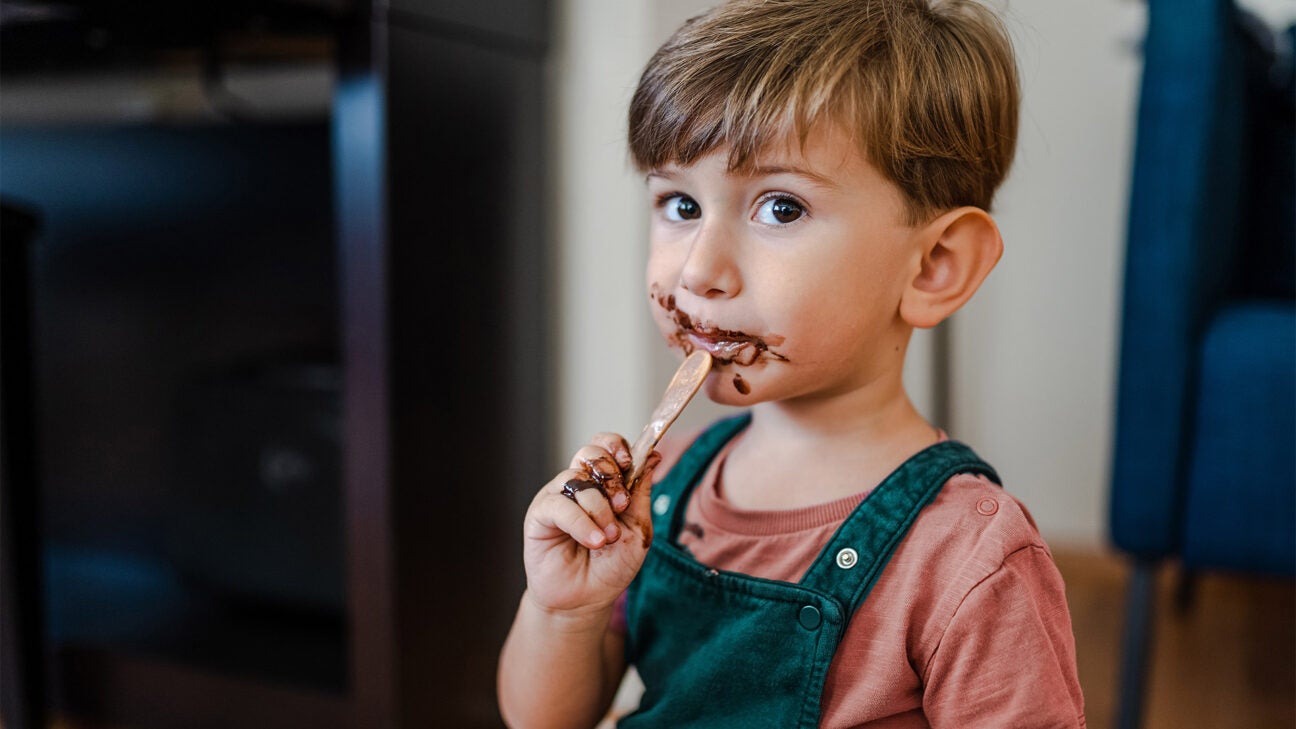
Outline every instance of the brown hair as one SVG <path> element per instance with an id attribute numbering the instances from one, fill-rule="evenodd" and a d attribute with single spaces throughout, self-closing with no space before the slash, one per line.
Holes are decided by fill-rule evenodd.
<path id="1" fill-rule="evenodd" d="M 653 55 L 642 75 L 629 111 L 629 146 L 634 163 L 643 171 L 670 163 L 689 164 L 724 144 L 729 146 L 729 170 L 749 168 L 767 145 L 795 137 L 803 145 L 815 124 L 825 120 L 839 124 L 859 144 L 868 161 L 901 190 L 906 200 L 910 224 L 917 224 L 946 209 L 970 204 L 987 210 L 1014 157 L 1020 92 L 1014 58 L 1006 29 L 993 13 L 974 0 L 730 0 L 687 22 Z"/>

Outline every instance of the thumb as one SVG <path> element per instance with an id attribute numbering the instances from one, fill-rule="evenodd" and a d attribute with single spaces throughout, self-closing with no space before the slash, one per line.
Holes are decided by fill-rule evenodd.
<path id="1" fill-rule="evenodd" d="M 655 450 L 648 455 L 644 470 L 638 482 L 633 487 L 629 502 L 623 516 L 631 524 L 642 525 L 646 532 L 651 530 L 652 515 L 651 508 L 654 475 L 655 469 L 662 459 L 661 454 Z"/>

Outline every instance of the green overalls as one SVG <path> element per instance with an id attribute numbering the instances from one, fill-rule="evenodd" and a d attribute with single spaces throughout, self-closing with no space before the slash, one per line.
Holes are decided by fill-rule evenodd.
<path id="1" fill-rule="evenodd" d="M 952 476 L 962 473 L 982 474 L 999 483 L 996 473 L 963 444 L 945 440 L 914 455 L 876 487 L 846 519 L 797 584 L 708 569 L 677 543 L 689 496 L 722 446 L 750 422 L 749 413 L 715 423 L 697 439 L 653 492 L 654 539 L 645 563 L 627 595 L 627 660 L 636 667 L 646 687 L 638 710 L 620 721 L 620 728 L 739 727 L 817 727 L 825 678 L 846 624 L 868 595 L 897 546 L 923 508 Z"/>

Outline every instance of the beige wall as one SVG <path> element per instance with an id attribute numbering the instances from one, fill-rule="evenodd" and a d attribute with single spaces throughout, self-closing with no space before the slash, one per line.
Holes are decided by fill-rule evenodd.
<path id="1" fill-rule="evenodd" d="M 1110 442 L 1123 225 L 1140 61 L 1135 51 L 1145 20 L 1145 5 L 1127 0 L 994 2 L 1007 10 L 1022 69 L 1025 97 L 1017 162 L 994 211 L 1007 241 L 1004 260 L 972 303 L 953 320 L 952 435 L 972 444 L 1003 473 L 1010 491 L 1026 501 L 1048 539 L 1056 543 L 1092 545 L 1103 541 Z M 651 330 L 641 268 L 646 249 L 646 208 L 641 183 L 626 164 L 623 124 L 626 105 L 643 62 L 680 21 L 709 4 L 704 0 L 562 0 L 553 72 L 558 93 L 553 127 L 557 166 L 552 196 L 560 270 L 559 431 L 555 465 L 599 429 L 636 435 L 675 364 Z M 918 406 L 928 408 L 929 345 L 924 335 L 915 344 L 908 375 Z M 718 410 L 693 404 L 685 425 L 705 422 Z"/>
<path id="2" fill-rule="evenodd" d="M 952 429 L 999 469 L 1008 488 L 1030 507 L 1047 539 L 1055 543 L 1099 544 L 1105 536 L 1106 485 L 1109 471 L 1124 224 L 1141 58 L 1136 53 L 1146 20 L 1144 4 L 1118 1 L 1058 3 L 1041 0 L 1011 5 L 1010 23 L 1022 73 L 1024 100 L 1016 164 L 998 198 L 996 213 L 1007 246 L 1004 258 L 981 292 L 954 320 Z"/>
<path id="3" fill-rule="evenodd" d="M 649 410 L 652 348 L 647 311 L 640 294 L 645 246 L 646 213 L 639 185 L 626 162 L 624 125 L 625 111 L 634 82 L 653 45 L 651 1 L 560 0 L 557 4 L 557 39 L 552 57 L 551 86 L 556 92 L 552 106 L 553 186 L 549 196 L 556 255 L 559 356 L 556 365 L 559 414 L 555 464 L 560 464 L 592 434 L 606 429 L 630 434 Z"/>

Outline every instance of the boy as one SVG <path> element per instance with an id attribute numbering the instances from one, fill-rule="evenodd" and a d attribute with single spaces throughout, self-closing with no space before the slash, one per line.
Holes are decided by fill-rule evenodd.
<path id="1" fill-rule="evenodd" d="M 912 328 L 934 326 L 970 299 L 1002 254 L 1000 232 L 986 211 L 1012 160 L 1018 113 L 1017 76 L 1009 42 L 998 20 L 975 2 L 911 0 L 733 0 L 687 23 L 649 61 L 630 108 L 630 147 L 654 204 L 647 282 L 653 315 L 667 343 L 681 350 L 707 349 L 716 361 L 704 389 L 714 401 L 750 407 L 745 415 L 719 422 L 690 442 L 666 442 L 648 465 L 668 464 L 628 493 L 629 448 L 619 435 L 599 434 L 534 498 L 524 524 L 527 588 L 500 660 L 499 687 L 502 714 L 515 727 L 592 727 L 605 712 L 628 664 L 637 667 L 646 687 L 637 711 L 619 722 L 622 727 L 1076 727 L 1085 724 L 1063 584 L 1031 519 L 975 454 L 924 421 L 902 390 L 901 371 Z"/>

